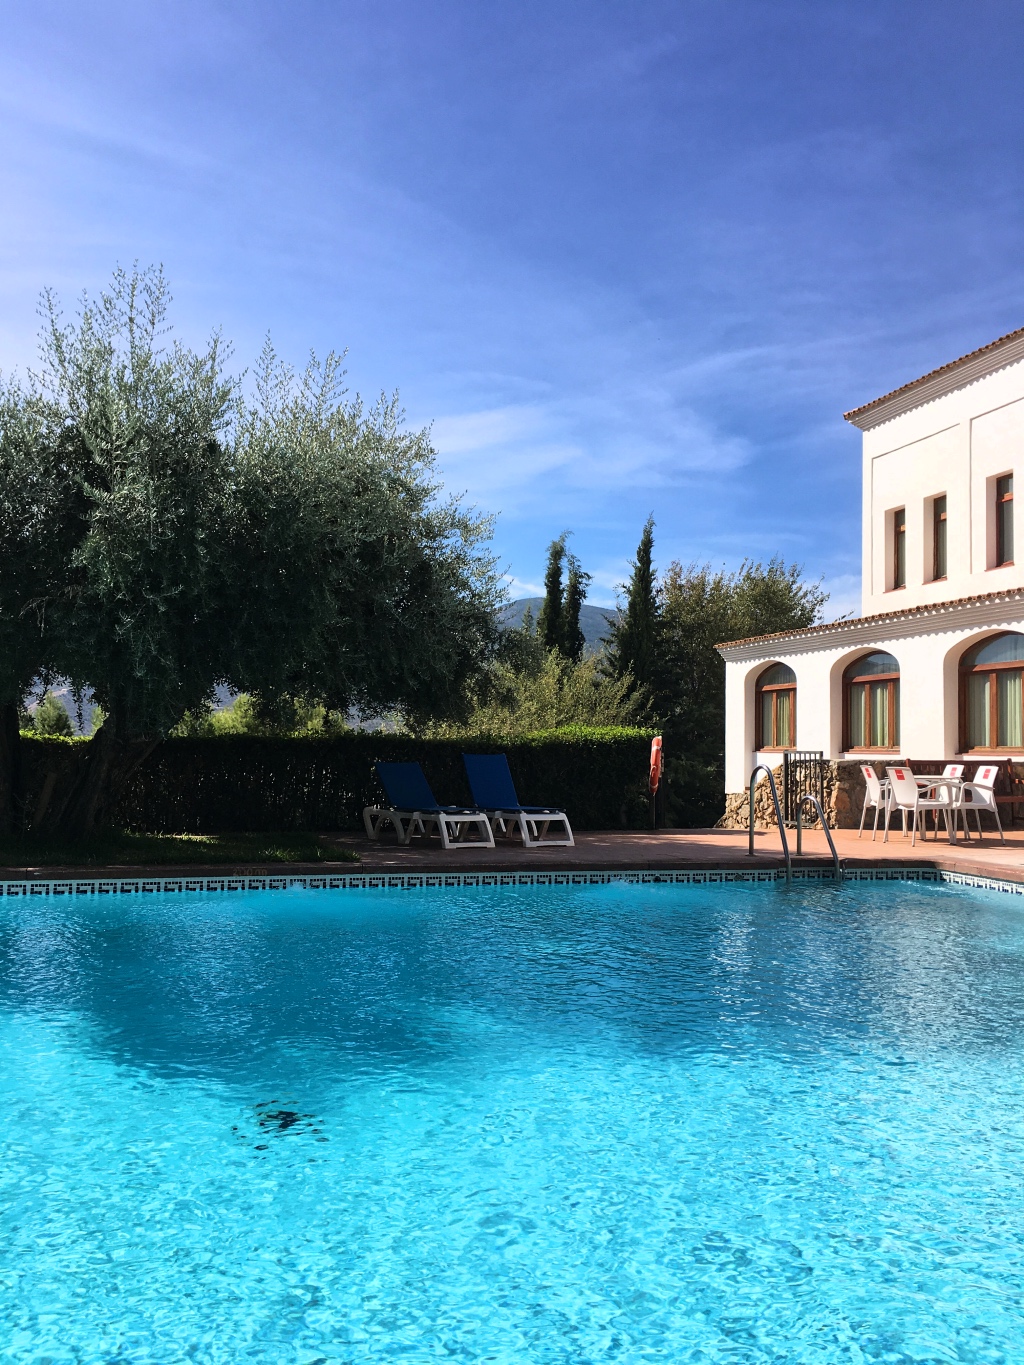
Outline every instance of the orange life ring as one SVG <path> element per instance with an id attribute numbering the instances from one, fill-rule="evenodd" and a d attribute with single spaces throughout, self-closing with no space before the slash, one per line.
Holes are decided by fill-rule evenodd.
<path id="1" fill-rule="evenodd" d="M 656 793 L 660 784 L 663 768 L 662 736 L 657 736 L 652 741 L 650 759 L 649 789 L 652 796 Z"/>

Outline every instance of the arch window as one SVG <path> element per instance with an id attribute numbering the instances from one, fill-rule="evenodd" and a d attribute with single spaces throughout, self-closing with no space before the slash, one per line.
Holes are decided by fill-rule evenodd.
<path id="1" fill-rule="evenodd" d="M 1024 633 L 1008 632 L 983 641 L 965 653 L 960 663 L 960 694 L 961 750 L 1021 749 L 1024 745 Z"/>
<path id="2" fill-rule="evenodd" d="M 778 663 L 770 666 L 760 674 L 756 686 L 757 724 L 757 749 L 792 748 L 795 744 L 796 710 L 796 676 L 791 667 Z"/>
<path id="3" fill-rule="evenodd" d="M 896 749 L 899 745 L 899 665 L 894 656 L 883 652 L 876 652 L 856 660 L 844 672 L 845 726 L 845 746 L 846 750 L 867 749 Z"/>

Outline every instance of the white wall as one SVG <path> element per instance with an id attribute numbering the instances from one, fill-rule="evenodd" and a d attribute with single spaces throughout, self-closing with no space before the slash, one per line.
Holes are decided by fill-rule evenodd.
<path id="1" fill-rule="evenodd" d="M 771 662 L 787 663 L 797 675 L 797 747 L 842 757 L 842 671 L 857 655 L 883 649 L 898 658 L 902 674 L 899 757 L 923 759 L 954 758 L 958 743 L 958 661 L 968 644 L 1000 629 L 1024 630 L 1024 346 L 1024 329 L 932 375 L 848 415 L 863 434 L 862 501 L 862 596 L 864 617 L 890 617 L 862 624 L 840 622 L 778 640 L 722 646 L 726 667 L 726 791 L 742 791 L 756 762 L 779 763 L 780 753 L 754 754 L 756 677 Z M 1013 473 L 1015 564 L 996 569 L 994 479 Z M 947 575 L 932 582 L 932 501 L 943 494 L 947 500 Z M 907 584 L 898 590 L 892 583 L 892 512 L 905 508 Z M 964 600 L 1000 593 L 998 602 Z"/>
<path id="2" fill-rule="evenodd" d="M 754 752 L 756 676 L 771 662 L 785 663 L 794 670 L 797 680 L 796 748 L 822 751 L 826 758 L 842 759 L 842 675 L 849 663 L 859 656 L 879 650 L 894 654 L 900 665 L 900 742 L 892 757 L 952 760 L 958 753 L 959 658 L 969 646 L 1000 630 L 1024 631 L 1024 604 L 1020 604 L 1016 613 L 999 617 L 997 609 L 974 613 L 973 621 L 942 629 L 927 619 L 881 624 L 874 630 L 838 625 L 828 634 L 793 637 L 760 645 L 723 646 L 726 663 L 726 792 L 743 791 L 757 762 L 765 762 L 772 768 L 782 761 L 780 752 Z"/>
<path id="3" fill-rule="evenodd" d="M 1024 585 L 1024 361 L 1018 361 L 864 431 L 863 443 L 862 596 L 865 616 Z M 994 477 L 1009 472 L 1014 473 L 1016 565 L 994 569 Z M 931 582 L 931 500 L 942 493 L 947 496 L 947 579 Z M 891 513 L 902 506 L 907 512 L 907 586 L 893 589 Z"/>

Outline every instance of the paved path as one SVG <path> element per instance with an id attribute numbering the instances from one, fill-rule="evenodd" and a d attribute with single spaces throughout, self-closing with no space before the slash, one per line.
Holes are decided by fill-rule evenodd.
<path id="1" fill-rule="evenodd" d="M 538 868 L 548 870 L 640 870 L 706 868 L 713 867 L 743 869 L 782 866 L 782 855 L 778 831 L 756 833 L 754 858 L 748 857 L 746 832 L 705 829 L 646 832 L 590 832 L 577 835 L 576 847 L 526 851 L 519 843 L 501 844 L 494 850 L 467 847 L 444 852 L 435 838 L 429 845 L 418 839 L 406 848 L 384 838 L 375 844 L 360 836 L 323 835 L 340 849 L 352 849 L 360 854 L 361 863 L 329 862 L 285 864 L 88 868 L 32 868 L 0 870 L 0 880 L 91 878 L 126 876 L 213 876 L 247 872 L 274 875 L 318 873 L 329 871 L 504 871 Z M 910 841 L 894 831 L 885 845 L 880 836 L 872 843 L 869 832 L 860 840 L 854 831 L 834 831 L 838 854 L 848 866 L 916 865 L 1024 882 L 1024 830 L 1007 831 L 1005 847 L 991 834 L 952 846 L 944 838 Z M 823 833 L 809 830 L 804 834 L 804 864 L 817 866 L 831 861 Z M 795 832 L 789 831 L 790 849 L 795 852 Z"/>

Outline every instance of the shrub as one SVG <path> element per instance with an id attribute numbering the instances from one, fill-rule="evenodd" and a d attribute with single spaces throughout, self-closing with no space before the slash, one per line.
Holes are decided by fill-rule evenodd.
<path id="1" fill-rule="evenodd" d="M 633 727 L 647 719 L 647 700 L 644 692 L 638 692 L 630 675 L 614 679 L 603 672 L 600 658 L 586 657 L 574 662 L 555 650 L 535 652 L 536 657 L 496 663 L 490 670 L 464 722 L 431 723 L 422 732 L 433 737 L 457 739 L 469 735 L 522 737 L 574 727 Z"/>
<path id="2" fill-rule="evenodd" d="M 350 728 L 343 712 L 328 710 L 324 705 L 307 701 L 301 698 L 282 697 L 270 706 L 244 692 L 237 695 L 229 705 L 218 709 L 211 707 L 187 712 L 182 721 L 171 730 L 170 735 L 177 738 L 201 738 L 228 735 L 273 736 L 306 736 L 329 737 L 346 733 Z"/>
<path id="3" fill-rule="evenodd" d="M 440 802 L 469 803 L 470 795 L 461 758 L 462 751 L 507 753 L 521 801 L 527 804 L 554 804 L 564 807 L 578 829 L 641 828 L 648 823 L 647 779 L 650 732 L 628 728 L 575 726 L 514 739 L 423 739 L 385 733 L 352 733 L 334 738 L 283 738 L 236 735 L 170 739 L 159 745 L 128 783 L 113 822 L 127 829 L 157 833 L 219 833 L 278 830 L 359 830 L 363 807 L 384 800 L 371 766 L 375 760 L 420 761 Z M 30 824 L 49 786 L 44 805 L 59 798 L 88 744 L 31 740 L 26 741 L 26 811 Z"/>
<path id="4" fill-rule="evenodd" d="M 74 734 L 74 728 L 68 711 L 59 699 L 51 692 L 46 691 L 31 714 L 32 725 L 36 733 L 42 736 L 60 736 L 69 737 Z"/>

